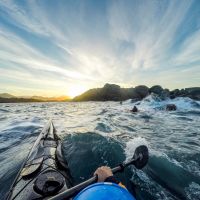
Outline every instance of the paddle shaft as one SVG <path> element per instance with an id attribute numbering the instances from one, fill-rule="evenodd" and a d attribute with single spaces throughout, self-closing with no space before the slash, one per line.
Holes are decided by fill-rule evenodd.
<path id="1" fill-rule="evenodd" d="M 69 198 L 74 196 L 80 192 L 81 190 L 94 183 L 97 182 L 98 178 L 97 175 L 89 179 L 69 189 L 59 194 L 54 197 L 53 197 L 48 200 L 64 200 L 69 199 Z M 112 169 L 113 174 L 118 173 L 116 172 L 121 172 L 125 169 L 124 168 L 135 163 L 138 158 L 134 159 L 133 159 L 125 163 L 123 163 L 116 167 Z"/>

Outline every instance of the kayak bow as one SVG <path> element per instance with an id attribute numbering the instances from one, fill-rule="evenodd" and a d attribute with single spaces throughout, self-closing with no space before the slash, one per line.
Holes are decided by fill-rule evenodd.
<path id="1" fill-rule="evenodd" d="M 33 146 L 29 154 L 17 176 L 7 196 L 7 200 L 39 200 L 43 199 L 58 200 L 63 200 L 70 199 L 86 187 L 96 182 L 97 180 L 97 176 L 92 177 L 84 182 L 81 183 L 73 187 L 72 178 L 70 171 L 66 162 L 63 157 L 61 147 L 61 141 L 57 134 L 55 129 L 51 120 L 44 128 L 38 137 Z M 132 159 L 128 161 L 122 163 L 118 166 L 112 169 L 113 174 L 123 171 L 127 166 L 134 165 L 137 169 L 141 169 L 147 164 L 149 156 L 148 149 L 146 146 L 142 145 L 137 147 L 134 154 Z"/>
<path id="2" fill-rule="evenodd" d="M 8 194 L 7 199 L 10 200 L 24 200 L 43 199 L 47 199 L 50 197 L 60 193 L 71 187 L 72 187 L 72 178 L 68 166 L 64 160 L 62 153 L 61 146 L 61 141 L 57 134 L 55 129 L 51 120 L 50 120 L 44 128 L 39 135 L 32 148 L 29 154 L 17 176 Z"/>

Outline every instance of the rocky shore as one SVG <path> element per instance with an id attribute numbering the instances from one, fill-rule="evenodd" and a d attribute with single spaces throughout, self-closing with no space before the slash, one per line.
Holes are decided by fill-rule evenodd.
<path id="1" fill-rule="evenodd" d="M 137 86 L 134 88 L 121 88 L 120 86 L 113 84 L 107 84 L 109 83 L 105 84 L 103 88 L 101 88 L 91 89 L 80 95 L 74 98 L 73 101 L 123 101 L 129 99 L 133 99 L 133 101 L 141 100 L 147 96 L 152 93 L 156 94 L 161 100 L 163 100 L 167 98 L 171 98 L 172 99 L 178 97 L 188 97 L 195 100 L 200 100 L 200 87 L 196 87 L 181 89 L 182 90 L 177 89 L 170 91 L 169 89 L 163 88 L 159 85 L 152 86 L 151 88 L 146 87 L 148 86 L 142 85 Z"/>

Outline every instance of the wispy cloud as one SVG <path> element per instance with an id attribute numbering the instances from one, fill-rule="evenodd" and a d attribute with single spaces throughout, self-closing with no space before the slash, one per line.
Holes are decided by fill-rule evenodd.
<path id="1" fill-rule="evenodd" d="M 192 3 L 192 1 L 182 1 L 180 4 L 180 1 L 164 1 L 160 2 L 150 1 L 128 1 L 119 1 L 118 4 L 114 4 L 111 8 L 110 13 L 111 34 L 117 39 L 121 41 L 126 41 L 133 44 L 134 47 L 130 53 L 130 63 L 133 68 L 143 68 L 162 67 L 164 60 L 170 52 L 171 48 L 175 41 L 178 30 L 180 25 L 184 20 L 186 14 Z"/>
<path id="2" fill-rule="evenodd" d="M 196 1 L 180 1 L 176 0 L 170 1 L 151 1 L 147 0 L 139 1 L 126 0 L 108 1 L 70 1 L 66 2 L 60 1 L 22 1 L 18 2 L 11 0 L 2 0 L 0 3 L 0 74 L 1 79 L 11 85 L 13 79 L 16 80 L 15 86 L 20 88 L 25 81 L 30 80 L 31 84 L 28 87 L 40 87 L 46 90 L 48 85 L 54 88 L 63 86 L 66 90 L 74 84 L 85 85 L 86 88 L 99 86 L 106 82 L 110 82 L 128 84 L 145 84 L 149 85 L 156 84 L 168 85 L 170 79 L 170 88 L 177 87 L 177 79 L 181 76 L 175 71 L 182 70 L 182 77 L 186 76 L 185 71 L 189 70 L 192 81 L 185 79 L 181 81 L 178 86 L 183 87 L 192 84 L 198 84 L 199 80 L 193 75 L 200 73 L 199 67 L 200 63 L 199 55 L 200 51 L 200 12 L 199 14 L 200 4 Z M 169 78 L 168 79 L 160 77 L 155 78 L 155 73 Z M 39 81 L 37 77 L 41 77 Z"/>
<path id="3" fill-rule="evenodd" d="M 200 67 L 199 65 L 200 61 L 200 56 L 199 58 L 200 52 L 200 30 L 197 30 L 187 38 L 185 40 L 182 44 L 181 47 L 180 51 L 177 54 L 175 58 L 175 62 L 179 65 L 184 65 L 188 64 L 195 63 Z"/>

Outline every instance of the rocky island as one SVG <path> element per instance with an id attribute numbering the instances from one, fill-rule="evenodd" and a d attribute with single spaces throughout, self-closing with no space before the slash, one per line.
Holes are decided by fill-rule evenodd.
<path id="1" fill-rule="evenodd" d="M 109 83 L 105 84 L 103 88 L 99 88 L 91 89 L 80 95 L 74 98 L 73 101 L 123 101 L 129 99 L 137 100 L 141 100 L 147 96 L 152 93 L 156 94 L 162 99 L 170 98 L 172 99 L 178 97 L 188 97 L 195 100 L 200 100 L 200 87 L 196 87 L 181 89 L 182 90 L 177 89 L 170 91 L 169 89 L 165 89 L 160 86 L 161 85 L 156 85 L 149 88 L 147 86 L 143 85 L 136 86 L 135 88 L 121 88 L 120 86 L 113 84 L 107 84 Z"/>

